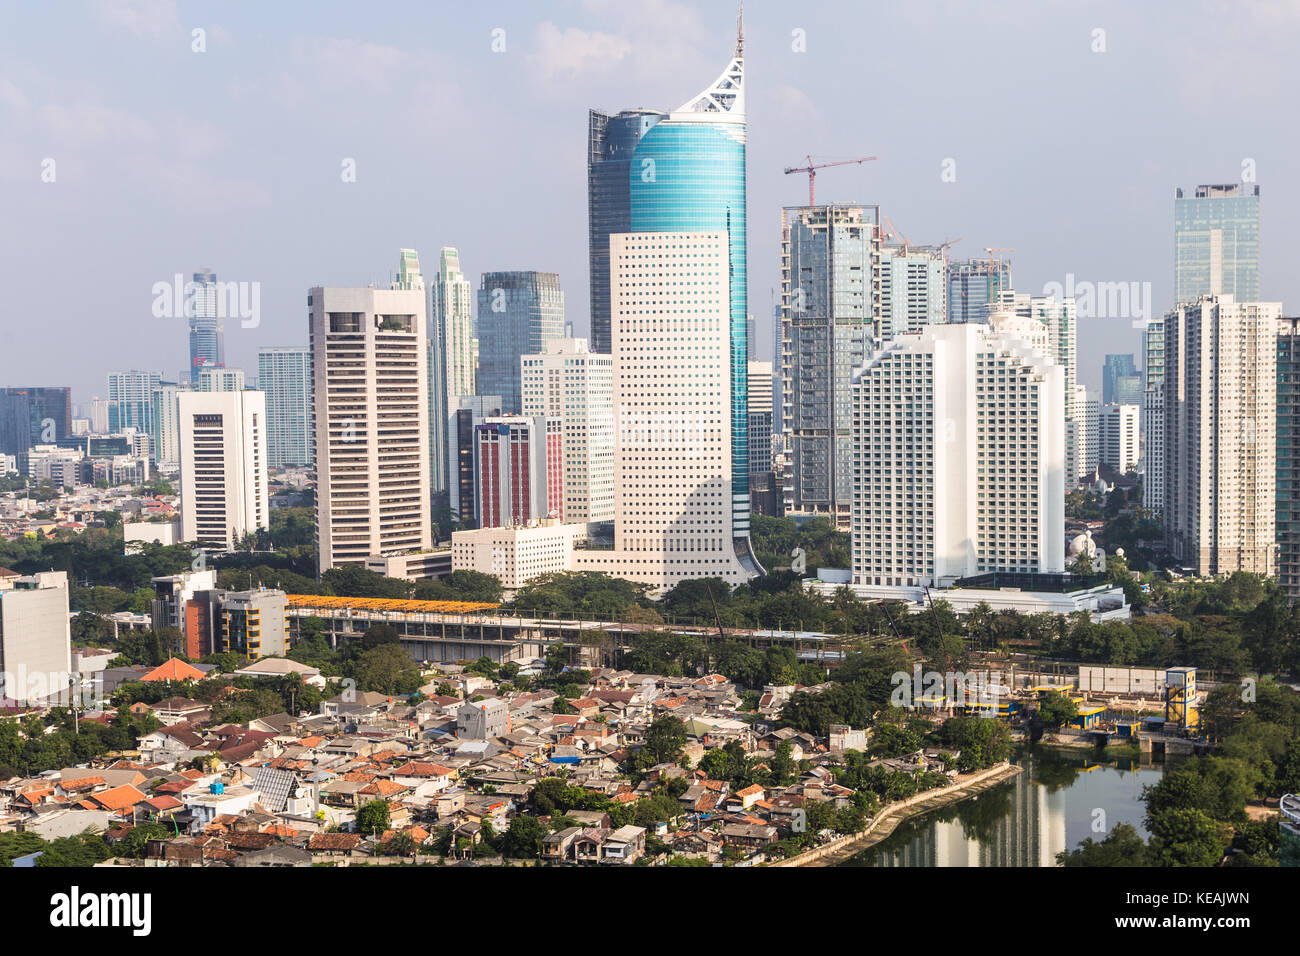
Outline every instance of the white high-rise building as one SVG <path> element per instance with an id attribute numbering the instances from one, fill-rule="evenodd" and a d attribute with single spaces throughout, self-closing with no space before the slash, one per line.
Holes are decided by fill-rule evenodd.
<path id="1" fill-rule="evenodd" d="M 566 522 L 611 521 L 614 515 L 614 456 L 613 357 L 589 352 L 586 338 L 547 340 L 543 354 L 521 357 L 523 416 L 551 416 L 561 419 L 563 438 L 563 515 Z"/>
<path id="2" fill-rule="evenodd" d="M 271 468 L 311 464 L 311 415 L 310 352 L 305 348 L 267 347 L 258 351 L 258 386 L 265 393 L 267 404 L 268 463 Z"/>
<path id="3" fill-rule="evenodd" d="M 1229 574 L 1238 570 L 1267 575 L 1275 573 L 1277 328 L 1282 312 L 1280 303 L 1237 302 L 1232 295 L 1204 296 L 1196 304 L 1181 305 L 1164 319 L 1164 409 L 1165 413 L 1164 520 L 1169 547 L 1174 557 L 1199 575 Z"/>
<path id="4" fill-rule="evenodd" d="M 242 391 L 245 387 L 245 374 L 242 369 L 211 365 L 204 365 L 197 369 L 193 387 L 196 391 L 217 392 Z"/>
<path id="5" fill-rule="evenodd" d="M 71 675 L 69 584 L 66 571 L 47 571 L 25 576 L 7 574 L 0 577 L 0 698 L 40 706 L 55 696 L 66 703 Z"/>
<path id="6" fill-rule="evenodd" d="M 1095 473 L 1100 461 L 1100 423 L 1101 403 L 1097 394 L 1089 392 L 1082 386 L 1076 386 L 1075 393 L 1076 398 L 1075 407 L 1077 413 L 1074 419 L 1079 425 L 1079 463 L 1082 475 L 1091 475 Z"/>
<path id="7" fill-rule="evenodd" d="M 343 564 L 363 564 L 370 556 L 389 556 L 430 549 L 433 545 L 429 461 L 430 436 L 424 291 L 415 289 L 333 288 L 314 287 L 309 292 L 314 462 L 317 477 L 316 500 L 318 567 L 321 572 Z"/>
<path id="8" fill-rule="evenodd" d="M 259 391 L 214 392 L 182 391 L 177 394 L 181 496 L 181 539 L 224 550 L 233 550 L 244 535 L 269 527 L 265 395 Z"/>
<path id="9" fill-rule="evenodd" d="M 177 395 L 189 388 L 175 383 L 162 382 L 154 389 L 152 395 L 153 410 L 152 415 L 153 432 L 151 436 L 153 457 L 158 466 L 171 467 L 179 465 L 179 419 Z"/>
<path id="10" fill-rule="evenodd" d="M 878 260 L 874 264 L 878 273 L 880 312 L 876 322 L 876 336 L 885 341 L 898 334 L 920 331 L 925 325 L 946 322 L 946 258 L 941 250 L 931 247 L 886 244 L 879 248 Z"/>
<path id="11" fill-rule="evenodd" d="M 731 394 L 729 241 L 726 232 L 620 233 L 610 236 L 611 313 L 617 441 L 615 472 L 615 539 L 613 551 L 581 551 L 574 554 L 577 567 L 646 583 L 660 591 L 688 578 L 720 577 L 735 585 L 749 578 L 734 548 L 731 497 Z"/>
<path id="12" fill-rule="evenodd" d="M 1115 404 L 1101 407 L 1098 430 L 1099 438 L 1099 463 L 1123 475 L 1136 469 L 1139 456 L 1139 430 L 1140 408 L 1133 404 Z"/>
<path id="13" fill-rule="evenodd" d="M 852 535 L 852 581 L 855 586 L 888 588 L 949 585 L 957 579 L 990 572 L 1043 573 L 1064 571 L 1065 414 L 1064 369 L 1016 336 L 985 324 L 939 324 L 897 337 L 865 365 L 854 387 L 853 438 L 858 477 L 854 487 Z"/>
<path id="14" fill-rule="evenodd" d="M 449 428 L 462 396 L 476 395 L 477 344 L 474 337 L 473 306 L 475 296 L 472 284 L 461 272 L 458 249 L 444 246 L 440 251 L 438 271 L 429 287 L 430 396 L 433 431 L 431 437 L 434 492 L 444 492 L 455 479 L 455 464 L 448 447 Z"/>
<path id="15" fill-rule="evenodd" d="M 748 361 L 747 396 L 749 423 L 749 474 L 754 475 L 772 471 L 776 453 L 773 440 L 774 422 L 773 398 L 774 392 L 774 371 L 772 362 Z"/>

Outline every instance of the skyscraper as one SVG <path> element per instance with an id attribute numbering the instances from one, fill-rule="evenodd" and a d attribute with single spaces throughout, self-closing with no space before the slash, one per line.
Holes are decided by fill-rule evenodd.
<path id="1" fill-rule="evenodd" d="M 1163 513 L 1164 498 L 1165 462 L 1164 323 L 1163 319 L 1153 319 L 1142 333 L 1144 360 L 1144 371 L 1143 413 L 1141 427 L 1143 446 L 1143 507 L 1154 513 Z"/>
<path id="2" fill-rule="evenodd" d="M 997 302 L 1002 291 L 1012 289 L 1010 261 L 985 258 L 972 258 L 964 261 L 950 261 L 947 266 L 947 321 L 953 323 L 978 322 L 984 321 L 989 305 Z"/>
<path id="3" fill-rule="evenodd" d="M 1237 302 L 1232 295 L 1205 296 L 1193 304 L 1180 304 L 1164 321 L 1165 500 L 1164 522 L 1171 555 L 1202 577 L 1241 571 L 1270 575 L 1275 571 L 1277 333 L 1281 304 Z"/>
<path id="4" fill-rule="evenodd" d="M 563 338 L 565 334 L 564 296 L 557 273 L 525 271 L 483 273 L 478 296 L 478 328 L 479 353 L 476 383 L 478 394 L 501 395 L 504 413 L 518 414 L 522 411 L 521 356 L 541 353 L 547 342 Z"/>
<path id="5" fill-rule="evenodd" d="M 311 464 L 311 411 L 310 354 L 307 348 L 283 347 L 263 347 L 258 353 L 258 387 L 266 396 L 267 411 L 268 465 L 273 468 Z"/>
<path id="6" fill-rule="evenodd" d="M 180 462 L 180 450 L 179 411 L 177 397 L 179 393 L 188 389 L 176 383 L 170 382 L 160 382 L 152 394 L 152 417 L 151 448 L 155 462 L 161 466 L 177 466 Z"/>
<path id="7" fill-rule="evenodd" d="M 944 324 L 896 337 L 871 359 L 854 386 L 852 439 L 861 474 L 853 486 L 852 565 L 854 585 L 887 588 L 948 585 L 961 578 L 988 572 L 1038 573 L 1064 571 L 1064 370 L 1020 338 L 983 324 Z"/>
<path id="8" fill-rule="evenodd" d="M 1135 470 L 1139 454 L 1139 406 L 1132 404 L 1109 404 L 1100 409 L 1098 428 L 1099 445 L 1098 458 L 1100 464 L 1112 469 L 1122 475 Z"/>
<path id="9" fill-rule="evenodd" d="M 309 293 L 314 466 L 317 478 L 316 505 L 319 571 L 345 564 L 363 564 L 370 556 L 393 556 L 432 548 L 432 522 L 429 468 L 429 415 L 425 303 L 424 291 L 314 287 Z"/>
<path id="10" fill-rule="evenodd" d="M 475 426 L 474 446 L 475 454 L 477 518 L 480 528 L 501 527 L 524 527 L 547 519 L 564 520 L 564 441 L 561 419 L 547 415 L 529 416 L 488 417 Z"/>
<path id="11" fill-rule="evenodd" d="M 134 428 L 145 434 L 153 434 L 152 395 L 162 379 L 159 372 L 134 371 L 108 372 L 107 380 L 109 408 L 108 425 L 109 433 L 119 433 L 128 428 Z"/>
<path id="12" fill-rule="evenodd" d="M 718 577 L 736 585 L 753 575 L 738 558 L 734 544 L 732 496 L 730 334 L 732 323 L 729 275 L 731 259 L 726 231 L 620 234 L 610 237 L 615 408 L 618 437 L 615 470 L 615 549 L 575 551 L 575 567 L 641 581 L 660 591 L 689 578 Z"/>
<path id="13" fill-rule="evenodd" d="M 878 267 L 880 304 L 875 326 L 877 338 L 883 343 L 897 334 L 920 331 L 925 325 L 944 323 L 946 314 L 945 258 L 941 250 L 931 247 L 915 247 L 890 243 L 880 246 Z"/>
<path id="14" fill-rule="evenodd" d="M 749 361 L 748 366 L 748 379 L 747 388 L 750 441 L 749 471 L 752 474 L 772 471 L 773 451 L 772 445 L 773 423 L 773 363 L 767 362 Z"/>
<path id="15" fill-rule="evenodd" d="M 1125 386 L 1120 382 L 1123 378 L 1138 376 L 1134 355 L 1130 354 L 1106 354 L 1103 365 L 1102 390 L 1102 405 L 1109 405 L 1129 402 L 1132 396 L 1127 393 L 1121 395 L 1121 391 Z"/>
<path id="16" fill-rule="evenodd" d="M 245 389 L 245 374 L 242 369 L 228 368 L 223 366 L 205 365 L 196 369 L 196 377 L 192 379 L 194 390 L 199 391 L 221 392 L 226 391 L 239 391 Z"/>
<path id="17" fill-rule="evenodd" d="M 873 279 L 879 210 L 855 204 L 786 208 L 783 212 L 781 319 L 783 330 L 781 425 L 789 461 L 784 509 L 787 513 L 827 515 L 841 527 L 849 527 L 854 466 L 850 431 L 853 376 L 871 354 L 878 305 Z"/>
<path id="18" fill-rule="evenodd" d="M 72 435 L 72 414 L 70 389 L 65 387 L 0 387 L 0 454 L 17 456 L 24 454 L 36 444 L 55 444 Z"/>
<path id="19" fill-rule="evenodd" d="M 1289 317 L 1279 320 L 1277 337 L 1276 452 L 1276 533 L 1278 545 L 1277 571 L 1280 585 L 1293 604 L 1300 596 L 1300 318 Z"/>
<path id="20" fill-rule="evenodd" d="M 1260 193 L 1258 184 L 1198 185 L 1191 196 L 1185 196 L 1181 188 L 1176 190 L 1174 214 L 1175 238 L 1175 293 L 1177 304 L 1195 303 L 1203 295 L 1231 294 L 1238 303 L 1256 302 L 1259 298 L 1259 253 Z"/>
<path id="21" fill-rule="evenodd" d="M 181 391 L 176 396 L 179 424 L 182 539 L 222 550 L 233 550 L 245 535 L 270 526 L 266 457 L 265 398 L 260 391 L 222 392 Z"/>
<path id="22" fill-rule="evenodd" d="M 602 349 L 607 323 L 603 310 L 604 282 L 609 281 L 611 297 L 618 297 L 607 263 L 611 262 L 610 235 L 620 234 L 723 232 L 727 234 L 730 323 L 726 333 L 730 360 L 730 466 L 733 550 L 748 571 L 759 572 L 749 541 L 747 374 L 746 137 L 743 73 L 743 29 L 739 23 L 735 55 L 712 85 L 672 112 L 637 111 L 615 115 L 590 114 L 588 152 L 594 346 Z M 480 391 L 496 391 L 481 385 Z"/>
<path id="23" fill-rule="evenodd" d="M 447 491 L 457 468 L 448 445 L 449 426 L 459 406 L 460 397 L 476 395 L 477 344 L 474 333 L 472 283 L 461 273 L 458 249 L 444 246 L 440 251 L 438 270 L 429 287 L 430 352 L 431 451 L 433 464 L 432 485 L 435 494 Z"/>
<path id="24" fill-rule="evenodd" d="M 522 401 L 524 416 L 550 415 L 561 420 L 563 435 L 563 517 L 566 522 L 612 521 L 614 512 L 614 411 L 612 394 L 613 360 L 611 356 L 588 352 L 586 339 L 549 340 L 543 353 L 522 357 Z"/>
<path id="25" fill-rule="evenodd" d="M 453 469 L 449 486 L 449 505 L 452 518 L 463 523 L 477 522 L 478 478 L 475 449 L 476 427 L 489 417 L 502 416 L 500 396 L 461 396 L 459 406 L 452 417 L 447 438 L 450 461 Z"/>
<path id="26" fill-rule="evenodd" d="M 192 297 L 186 296 L 186 303 L 192 303 L 192 314 L 188 315 L 190 367 L 191 382 L 195 380 L 199 368 L 205 364 L 223 366 L 225 362 L 223 320 L 219 306 L 219 292 L 216 275 L 208 270 L 202 270 L 193 274 L 192 279 L 195 286 Z"/>

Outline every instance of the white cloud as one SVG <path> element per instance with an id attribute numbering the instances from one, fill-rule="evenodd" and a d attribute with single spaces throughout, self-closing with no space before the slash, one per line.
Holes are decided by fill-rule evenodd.
<path id="1" fill-rule="evenodd" d="M 8 106 L 19 112 L 25 112 L 28 104 L 27 97 L 20 88 L 7 78 L 0 76 L 0 105 Z"/>
<path id="2" fill-rule="evenodd" d="M 99 19 L 107 25 L 125 28 L 138 36 L 156 38 L 179 26 L 179 22 L 175 0 L 101 0 L 93 6 Z"/>
<path id="3" fill-rule="evenodd" d="M 540 73 L 542 77 L 549 79 L 558 76 L 575 76 L 584 72 L 602 72 L 613 68 L 631 53 L 632 45 L 625 37 L 598 32 L 588 32 L 572 27 L 561 30 L 551 21 L 545 21 L 536 28 L 534 37 L 536 52 L 529 54 L 527 59 Z"/>

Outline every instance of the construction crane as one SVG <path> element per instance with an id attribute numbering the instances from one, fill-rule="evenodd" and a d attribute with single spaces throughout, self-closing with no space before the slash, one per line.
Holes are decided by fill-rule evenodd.
<path id="1" fill-rule="evenodd" d="M 813 163 L 811 156 L 807 156 L 807 165 L 803 167 L 791 167 L 784 170 L 785 174 L 805 172 L 808 174 L 809 192 L 809 206 L 815 206 L 815 178 L 817 169 L 875 161 L 877 157 L 873 156 L 847 160 L 822 163 Z"/>
<path id="2" fill-rule="evenodd" d="M 1012 247 L 986 247 L 985 251 L 989 257 L 988 273 L 986 277 L 986 303 L 991 306 L 996 302 L 995 286 L 998 293 L 1002 290 L 997 285 L 997 279 L 994 266 L 994 252 L 1011 252 L 1016 250 Z"/>
<path id="3" fill-rule="evenodd" d="M 951 246 L 961 241 L 963 237 L 958 237 L 960 238 L 945 241 L 935 247 L 943 251 L 945 266 L 949 258 L 949 250 Z"/>
<path id="4" fill-rule="evenodd" d="M 887 216 L 882 216 L 883 221 L 887 227 L 886 238 L 892 238 L 896 240 L 901 240 L 905 255 L 907 249 L 910 245 L 910 240 L 898 230 Z"/>

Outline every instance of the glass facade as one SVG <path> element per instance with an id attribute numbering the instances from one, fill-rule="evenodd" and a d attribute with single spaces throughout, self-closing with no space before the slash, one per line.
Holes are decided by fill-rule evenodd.
<path id="1" fill-rule="evenodd" d="M 312 463 L 310 416 L 311 391 L 310 386 L 310 352 L 305 348 L 262 348 L 258 357 L 258 387 L 266 394 L 267 414 L 267 453 L 268 465 L 275 468 Z"/>
<path id="2" fill-rule="evenodd" d="M 1232 294 L 1238 302 L 1259 302 L 1259 186 L 1250 184 L 1198 185 L 1192 196 L 1184 196 L 1182 188 L 1177 190 L 1175 202 L 1176 302 L 1192 304 L 1205 294 Z"/>
<path id="3" fill-rule="evenodd" d="M 1012 288 L 1009 260 L 971 259 L 964 261 L 951 261 L 947 267 L 947 321 L 953 323 L 985 322 L 989 304 L 997 302 L 1002 292 Z"/>
<path id="4" fill-rule="evenodd" d="M 1278 546 L 1278 575 L 1280 585 L 1292 604 L 1300 595 L 1300 318 L 1286 318 L 1280 324 L 1277 345 L 1276 454 L 1276 531 Z"/>
<path id="5" fill-rule="evenodd" d="M 191 382 L 197 377 L 198 369 L 205 364 L 224 366 L 224 339 L 222 319 L 219 315 L 217 296 L 217 276 L 209 271 L 193 273 L 192 280 L 196 287 L 193 298 L 193 314 L 188 317 L 190 369 Z"/>
<path id="6" fill-rule="evenodd" d="M 522 414 L 522 356 L 543 353 L 545 342 L 564 338 L 565 334 L 564 296 L 557 273 L 514 271 L 484 273 L 478 293 L 478 312 L 477 327 L 479 346 L 477 394 L 500 396 L 503 414 Z"/>

